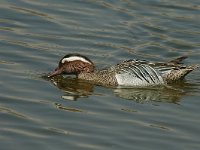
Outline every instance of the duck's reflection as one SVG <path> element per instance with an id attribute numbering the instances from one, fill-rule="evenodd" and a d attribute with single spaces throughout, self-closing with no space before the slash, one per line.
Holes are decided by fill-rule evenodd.
<path id="1" fill-rule="evenodd" d="M 168 87 L 164 87 L 138 88 L 124 88 L 120 87 L 116 88 L 111 88 L 113 89 L 113 93 L 118 97 L 129 100 L 133 100 L 139 103 L 143 103 L 153 101 L 163 102 L 176 103 L 179 101 L 182 96 L 186 94 L 185 90 L 182 88 L 180 88 L 184 85 L 180 85 L 177 87 L 172 86 Z M 64 99 L 69 100 L 77 100 L 82 97 L 87 97 L 91 95 L 96 95 L 93 91 L 93 87 L 96 86 L 85 81 L 70 77 L 56 76 L 50 80 L 55 86 L 64 91 L 65 94 L 61 97 Z"/>
<path id="2" fill-rule="evenodd" d="M 64 91 L 65 94 L 61 97 L 64 99 L 69 100 L 76 100 L 81 97 L 88 97 L 89 95 L 93 95 L 93 85 L 88 83 L 81 80 L 79 80 L 75 78 L 59 76 L 56 76 L 50 80 L 55 86 Z"/>
<path id="3" fill-rule="evenodd" d="M 169 87 L 155 87 L 153 88 L 126 88 L 128 89 L 120 88 L 114 89 L 114 93 L 119 97 L 130 100 L 133 100 L 139 103 L 143 103 L 153 101 L 161 102 L 178 103 L 176 102 L 180 101 L 181 95 L 182 97 L 185 93 L 186 92 Z"/>

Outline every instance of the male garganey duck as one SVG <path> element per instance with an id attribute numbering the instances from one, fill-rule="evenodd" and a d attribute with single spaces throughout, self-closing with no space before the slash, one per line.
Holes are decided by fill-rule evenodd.
<path id="1" fill-rule="evenodd" d="M 175 82 L 179 80 L 183 80 L 186 75 L 198 67 L 198 65 L 193 65 L 187 66 L 182 64 L 181 61 L 187 58 L 186 55 L 167 62 L 153 62 L 142 60 L 133 59 L 131 60 L 126 60 L 114 66 L 109 67 L 101 70 L 96 70 L 94 64 L 91 60 L 84 56 L 79 54 L 68 54 L 61 59 L 57 68 L 53 72 L 48 75 L 48 77 L 51 77 L 62 74 L 72 74 L 76 75 L 78 79 L 82 79 L 98 85 L 109 86 L 143 86 L 162 85 Z"/>

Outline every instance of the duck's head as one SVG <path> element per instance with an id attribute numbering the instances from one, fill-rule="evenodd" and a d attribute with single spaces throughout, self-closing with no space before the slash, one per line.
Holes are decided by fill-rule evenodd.
<path id="1" fill-rule="evenodd" d="M 51 77 L 62 74 L 73 74 L 77 75 L 81 73 L 89 73 L 94 72 L 95 67 L 92 61 L 86 57 L 82 55 L 78 54 L 67 54 L 69 55 L 65 55 L 59 62 L 59 64 L 58 66 L 53 72 L 48 75 L 48 77 Z"/>

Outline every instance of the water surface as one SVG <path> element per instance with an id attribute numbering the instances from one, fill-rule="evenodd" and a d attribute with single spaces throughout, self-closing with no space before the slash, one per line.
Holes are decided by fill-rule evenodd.
<path id="1" fill-rule="evenodd" d="M 41 77 L 53 70 L 61 57 L 68 53 L 79 53 L 87 56 L 100 68 L 115 64 L 126 59 L 136 58 L 157 61 L 166 61 L 182 55 L 190 56 L 184 63 L 189 64 L 200 64 L 200 23 L 199 19 L 200 5 L 199 1 L 193 0 L 188 1 L 180 0 L 169 1 L 153 0 L 84 0 L 61 0 L 57 1 L 47 0 L 36 1 L 30 0 L 1 0 L 0 5 L 0 82 L 1 86 L 0 101 L 0 147 L 5 150 L 20 149 L 34 150 L 39 149 L 43 150 L 66 149 L 85 149 L 89 150 L 100 149 L 119 150 L 123 149 L 152 150 L 158 149 L 169 150 L 185 149 L 195 150 L 200 149 L 200 108 L 200 83 L 199 68 L 189 75 L 186 81 L 172 85 L 168 88 L 128 88 L 122 89 L 97 86 L 69 77 L 58 77 L 51 80 L 47 80 Z"/>

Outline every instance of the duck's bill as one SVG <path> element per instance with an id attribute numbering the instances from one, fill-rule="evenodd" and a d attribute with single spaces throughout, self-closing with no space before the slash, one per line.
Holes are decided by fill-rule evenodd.
<path id="1" fill-rule="evenodd" d="M 62 70 L 58 70 L 60 69 L 56 70 L 48 74 L 50 75 L 46 76 L 49 78 L 53 77 L 57 75 L 60 75 L 62 72 Z"/>

